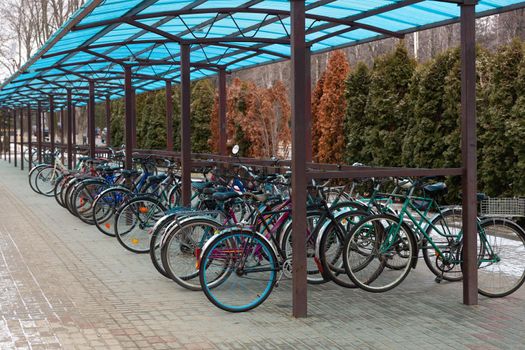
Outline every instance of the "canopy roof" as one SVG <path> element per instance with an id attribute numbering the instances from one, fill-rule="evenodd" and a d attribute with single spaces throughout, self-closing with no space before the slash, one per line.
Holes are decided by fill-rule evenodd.
<path id="1" fill-rule="evenodd" d="M 199 79 L 214 75 L 221 69 L 233 71 L 290 58 L 290 0 L 91 0 L 75 13 L 23 67 L 0 87 L 0 106 L 10 107 L 34 105 L 40 100 L 45 106 L 51 94 L 59 106 L 65 104 L 67 88 L 71 89 L 74 103 L 78 105 L 86 104 L 88 94 L 88 80 L 96 81 L 96 100 L 123 97 L 124 65 L 133 66 L 133 84 L 137 93 L 164 88 L 166 79 L 178 83 L 180 44 L 191 44 L 191 80 Z M 402 37 L 407 33 L 458 21 L 460 10 L 456 4 L 471 0 L 443 1 L 400 0 L 306 0 L 306 39 L 312 53 L 317 53 L 388 37 Z M 480 0 L 476 8 L 477 17 L 525 7 L 525 1 L 509 0 Z"/>

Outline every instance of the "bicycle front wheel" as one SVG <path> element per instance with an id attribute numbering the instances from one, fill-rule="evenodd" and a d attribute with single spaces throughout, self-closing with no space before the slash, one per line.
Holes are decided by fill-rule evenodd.
<path id="1" fill-rule="evenodd" d="M 230 312 L 242 312 L 255 308 L 264 302 L 270 294 L 275 284 L 279 268 L 276 256 L 268 241 L 257 233 L 240 230 L 234 230 L 220 234 L 204 251 L 201 257 L 199 275 L 201 286 L 206 296 L 215 306 Z"/>
<path id="2" fill-rule="evenodd" d="M 483 252 L 481 256 L 478 256 L 478 292 L 483 295 L 489 297 L 504 297 L 516 291 L 525 282 L 525 234 L 522 228 L 515 223 L 511 221 L 503 219 L 487 219 L 481 222 L 479 235 L 478 239 L 478 252 Z M 479 249 L 480 245 L 484 249 Z"/>
<path id="3" fill-rule="evenodd" d="M 371 292 L 385 292 L 398 286 L 406 277 L 412 268 L 413 260 L 417 258 L 417 248 L 416 241 L 409 227 L 405 224 L 401 223 L 399 218 L 392 215 L 382 214 L 368 217 L 353 227 L 345 242 L 343 261 L 347 273 L 352 282 L 362 289 Z"/>

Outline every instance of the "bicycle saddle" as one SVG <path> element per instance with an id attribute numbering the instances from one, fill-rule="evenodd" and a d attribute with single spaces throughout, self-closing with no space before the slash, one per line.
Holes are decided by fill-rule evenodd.
<path id="1" fill-rule="evenodd" d="M 147 182 L 149 183 L 160 182 L 167 178 L 167 175 L 165 174 L 159 174 L 161 175 L 150 176 L 147 178 Z"/>
<path id="2" fill-rule="evenodd" d="M 207 195 L 211 195 L 218 192 L 228 192 L 228 190 L 227 188 L 223 186 L 218 186 L 220 187 L 214 187 L 204 188 L 202 191 L 203 194 Z"/>
<path id="3" fill-rule="evenodd" d="M 229 199 L 236 198 L 240 197 L 241 195 L 235 192 L 217 192 L 212 195 L 212 196 L 215 200 L 220 201 L 225 201 Z"/>
<path id="4" fill-rule="evenodd" d="M 205 188 L 208 188 L 213 186 L 213 182 L 210 182 L 205 181 L 201 182 L 192 182 L 192 187 L 199 191 L 201 191 Z"/>
<path id="5" fill-rule="evenodd" d="M 429 195 L 436 195 L 444 193 L 447 193 L 447 189 L 448 191 L 446 184 L 442 182 L 440 182 L 433 184 L 424 186 L 423 188 L 425 192 Z"/>
<path id="6" fill-rule="evenodd" d="M 136 170 L 123 170 L 122 172 L 122 176 L 125 178 L 130 178 L 140 173 Z"/>

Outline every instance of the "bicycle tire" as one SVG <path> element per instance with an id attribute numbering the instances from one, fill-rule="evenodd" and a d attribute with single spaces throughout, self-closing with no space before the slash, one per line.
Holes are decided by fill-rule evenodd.
<path id="1" fill-rule="evenodd" d="M 101 179 L 89 179 L 80 182 L 75 188 L 71 196 L 74 214 L 82 221 L 93 226 L 94 223 L 92 213 L 94 201 L 98 194 L 108 187 L 108 183 Z"/>
<path id="2" fill-rule="evenodd" d="M 220 234 L 207 245 L 201 256 L 199 274 L 199 279 L 204 293 L 210 302 L 219 308 L 231 312 L 244 312 L 259 306 L 269 297 L 275 285 L 279 269 L 276 256 L 271 246 L 265 238 L 259 234 L 241 229 L 234 229 Z M 242 271 L 234 264 L 239 264 L 242 260 L 246 261 L 253 260 L 254 267 L 244 266 Z M 253 270 L 253 273 L 261 272 L 255 279 L 242 278 L 252 273 L 246 270 Z M 250 288 L 239 288 L 240 283 L 250 284 Z M 219 277 L 221 283 L 215 283 Z M 242 292 L 251 294 L 243 296 Z M 217 266 L 217 273 L 213 268 Z M 244 254 L 249 251 L 249 255 Z M 226 266 L 227 271 L 223 271 Z"/>
<path id="3" fill-rule="evenodd" d="M 325 278 L 332 281 L 338 285 L 347 288 L 355 288 L 357 287 L 349 278 L 344 267 L 343 258 L 343 249 L 347 236 L 354 224 L 358 224 L 361 220 L 370 214 L 362 211 L 349 211 L 336 216 L 337 223 L 332 221 L 323 231 L 318 238 L 317 257 L 321 272 Z M 345 234 L 340 234 L 343 233 L 336 226 L 340 226 Z"/>
<path id="4" fill-rule="evenodd" d="M 115 233 L 118 241 L 125 249 L 138 254 L 148 253 L 150 248 L 151 232 L 157 220 L 164 216 L 166 209 L 160 201 L 150 196 L 143 195 L 135 197 L 122 205 L 117 211 L 115 215 Z"/>
<path id="5" fill-rule="evenodd" d="M 36 180 L 36 188 L 38 189 L 39 193 L 47 197 L 53 196 L 54 187 L 55 187 L 57 179 L 61 173 L 54 167 L 50 166 L 48 167 L 44 167 L 38 172 Z"/>
<path id="6" fill-rule="evenodd" d="M 432 226 L 428 226 L 425 232 L 432 240 L 435 245 L 445 254 L 450 254 L 450 261 L 444 261 L 442 256 L 438 255 L 432 245 L 425 238 L 422 242 L 422 254 L 425 262 L 430 271 L 437 277 L 452 282 L 461 281 L 463 277 L 460 263 L 454 263 L 461 260 L 460 256 L 462 247 L 462 243 L 454 239 L 454 237 L 445 237 L 442 233 L 453 235 L 459 235 L 462 230 L 462 208 L 451 208 L 453 209 L 443 211 L 442 213 L 431 220 L 432 224 L 437 227 L 439 231 L 434 230 Z"/>
<path id="7" fill-rule="evenodd" d="M 104 234 L 111 237 L 115 237 L 114 224 L 115 214 L 119 207 L 133 197 L 132 193 L 128 188 L 122 187 L 112 187 L 101 192 L 94 200 L 92 213 L 93 217 L 93 222 L 99 231 Z"/>
<path id="8" fill-rule="evenodd" d="M 199 278 L 199 273 L 196 267 L 196 260 L 200 258 L 200 254 L 205 244 L 212 236 L 220 231 L 222 225 L 214 219 L 201 217 L 193 218 L 182 219 L 179 224 L 173 226 L 165 234 L 161 250 L 161 258 L 163 269 L 172 280 L 184 288 L 195 291 L 201 290 Z M 195 237 L 195 229 L 202 228 L 202 235 Z"/>
<path id="9" fill-rule="evenodd" d="M 318 220 L 324 214 L 320 211 L 307 211 L 307 228 L 306 243 L 307 263 L 306 267 L 307 273 L 307 282 L 310 284 L 323 284 L 329 281 L 320 271 L 320 267 L 316 259 L 316 246 L 317 236 L 322 227 L 318 227 L 322 224 Z M 292 237 L 292 231 L 293 225 L 291 224 L 286 226 L 281 236 L 281 249 L 285 256 L 285 260 L 292 261 L 293 256 Z M 325 218 L 327 224 L 329 219 Z"/>
<path id="10" fill-rule="evenodd" d="M 39 194 L 41 194 L 36 185 L 36 183 L 37 177 L 40 171 L 45 167 L 49 167 L 49 165 L 45 164 L 40 164 L 38 165 L 33 167 L 30 171 L 28 175 L 28 179 L 30 187 L 33 191 Z"/>
<path id="11" fill-rule="evenodd" d="M 418 253 L 416 240 L 410 228 L 404 223 L 399 223 L 399 218 L 388 214 L 377 214 L 366 218 L 353 227 L 345 242 L 343 260 L 346 272 L 353 283 L 363 290 L 376 293 L 385 292 L 394 288 L 402 282 L 416 263 Z M 399 228 L 395 241 L 388 242 L 387 250 L 381 251 L 384 240 L 391 237 L 385 231 Z M 388 259 L 393 262 L 393 258 L 400 258 L 405 266 L 401 269 L 392 269 L 387 266 Z M 364 258 L 358 260 L 359 256 Z M 372 235 L 369 233 L 373 229 Z"/>
<path id="12" fill-rule="evenodd" d="M 521 287 L 525 280 L 525 262 L 522 257 L 525 257 L 525 232 L 521 227 L 512 221 L 500 218 L 493 218 L 489 219 L 484 219 L 479 225 L 483 231 L 478 238 L 478 248 L 481 244 L 485 249 L 481 249 L 482 255 L 478 254 L 478 290 L 479 294 L 492 298 L 498 298 L 507 296 L 513 293 Z M 487 255 L 491 254 L 491 250 L 496 253 L 498 258 L 496 262 L 485 262 Z M 496 280 L 505 281 L 511 281 L 510 285 L 502 286 L 496 286 Z M 483 235 L 489 241 L 489 245 L 483 244 L 481 242 Z"/>

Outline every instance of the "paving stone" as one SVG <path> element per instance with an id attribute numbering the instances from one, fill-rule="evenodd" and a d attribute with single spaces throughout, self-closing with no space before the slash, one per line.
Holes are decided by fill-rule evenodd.
<path id="1" fill-rule="evenodd" d="M 116 240 L 99 233 L 95 227 L 84 224 L 61 208 L 54 199 L 35 194 L 27 184 L 27 174 L 0 160 L 0 315 L 0 349 L 259 349 L 525 349 L 525 292 L 523 288 L 511 296 L 500 299 L 480 298 L 480 306 L 470 307 L 461 304 L 461 283 L 436 283 L 422 262 L 397 289 L 383 294 L 373 294 L 353 289 L 345 289 L 329 284 L 308 287 L 309 318 L 299 321 L 291 317 L 291 280 L 283 280 L 264 304 L 249 313 L 230 314 L 216 308 L 200 293 L 185 290 L 159 274 L 152 265 L 148 255 L 137 255 L 123 249 Z"/>

